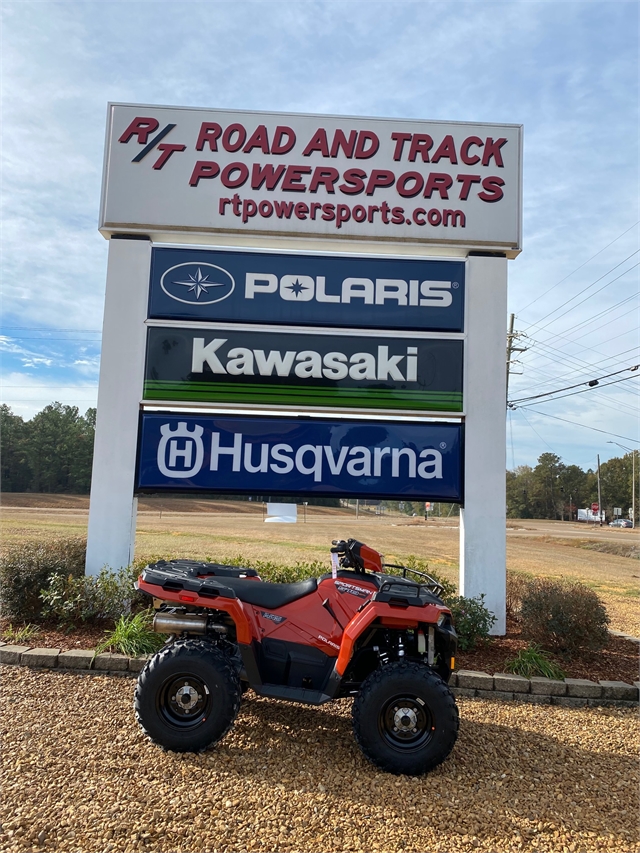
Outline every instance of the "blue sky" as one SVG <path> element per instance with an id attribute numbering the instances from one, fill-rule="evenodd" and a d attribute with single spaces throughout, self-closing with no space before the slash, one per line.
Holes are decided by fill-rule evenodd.
<path id="1" fill-rule="evenodd" d="M 603 460 L 623 452 L 609 441 L 638 446 L 638 373 L 617 373 L 640 362 L 638 350 L 638 3 L 630 2 L 435 1 L 316 0 L 207 2 L 140 0 L 40 2 L 2 0 L 2 251 L 3 315 L 1 328 L 3 400 L 26 419 L 54 400 L 86 409 L 96 401 L 107 246 L 97 227 L 107 101 L 524 124 L 524 253 L 509 263 L 510 305 L 523 348 L 510 389 L 511 400 L 520 399 L 615 374 L 587 392 L 548 402 L 527 401 L 509 414 L 507 465 L 533 464 L 541 453 L 552 450 L 567 463 L 594 468 L 598 452 Z"/>

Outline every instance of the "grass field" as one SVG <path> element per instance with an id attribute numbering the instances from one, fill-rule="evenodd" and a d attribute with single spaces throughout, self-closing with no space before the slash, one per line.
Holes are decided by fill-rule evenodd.
<path id="1" fill-rule="evenodd" d="M 253 560 L 267 560 L 285 564 L 317 560 L 328 562 L 331 539 L 355 537 L 384 553 L 389 561 L 402 562 L 411 554 L 428 561 L 433 570 L 457 582 L 459 553 L 458 519 L 429 520 L 397 515 L 378 516 L 361 511 L 357 520 L 353 509 L 307 507 L 307 522 L 303 522 L 303 507 L 299 507 L 299 524 L 264 524 L 262 504 L 243 502 L 146 498 L 140 500 L 136 539 L 136 557 L 189 557 L 222 560 L 240 555 Z M 612 627 L 640 637 L 640 536 L 635 530 L 585 527 L 574 523 L 530 520 L 509 521 L 507 525 L 507 568 L 540 576 L 577 578 L 595 589 L 605 602 L 612 619 Z M 5 545 L 25 539 L 87 534 L 88 497 L 5 494 L 2 500 L 2 537 Z"/>

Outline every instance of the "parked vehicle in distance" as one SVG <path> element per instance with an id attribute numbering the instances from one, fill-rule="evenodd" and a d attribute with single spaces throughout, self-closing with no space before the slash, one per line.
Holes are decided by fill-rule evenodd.
<path id="1" fill-rule="evenodd" d="M 632 522 L 627 519 L 618 518 L 608 524 L 610 527 L 625 528 L 632 528 L 633 526 Z"/>

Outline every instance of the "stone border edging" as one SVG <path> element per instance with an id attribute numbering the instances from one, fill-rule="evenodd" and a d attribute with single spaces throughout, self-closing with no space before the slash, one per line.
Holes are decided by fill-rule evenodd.
<path id="1" fill-rule="evenodd" d="M 625 682 L 603 680 L 596 682 L 585 679 L 574 679 L 556 680 L 540 677 L 528 679 L 518 675 L 503 673 L 490 674 L 468 670 L 460 670 L 453 673 L 449 681 L 449 685 L 455 697 L 491 699 L 499 701 L 521 701 L 536 704 L 550 704 L 571 707 L 597 706 L 634 707 L 638 705 L 640 690 L 640 681 L 629 684 Z M 72 650 L 63 652 L 59 649 L 38 648 L 0 643 L 0 664 L 24 666 L 39 669 L 52 669 L 79 674 L 91 672 L 105 675 L 136 676 L 143 668 L 149 656 L 130 657 L 115 653 L 103 653 L 95 656 L 93 650 Z"/>

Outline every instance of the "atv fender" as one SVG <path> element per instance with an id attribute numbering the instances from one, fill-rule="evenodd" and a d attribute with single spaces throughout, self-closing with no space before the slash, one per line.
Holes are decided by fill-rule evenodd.
<path id="1" fill-rule="evenodd" d="M 339 678 L 343 676 L 352 657 L 356 641 L 377 618 L 383 626 L 397 629 L 408 628 L 416 628 L 421 623 L 436 624 L 440 614 L 449 612 L 446 608 L 435 605 L 398 607 L 398 615 L 388 613 L 390 609 L 388 602 L 378 602 L 373 600 L 366 603 L 362 609 L 354 616 L 345 628 L 335 668 Z"/>

